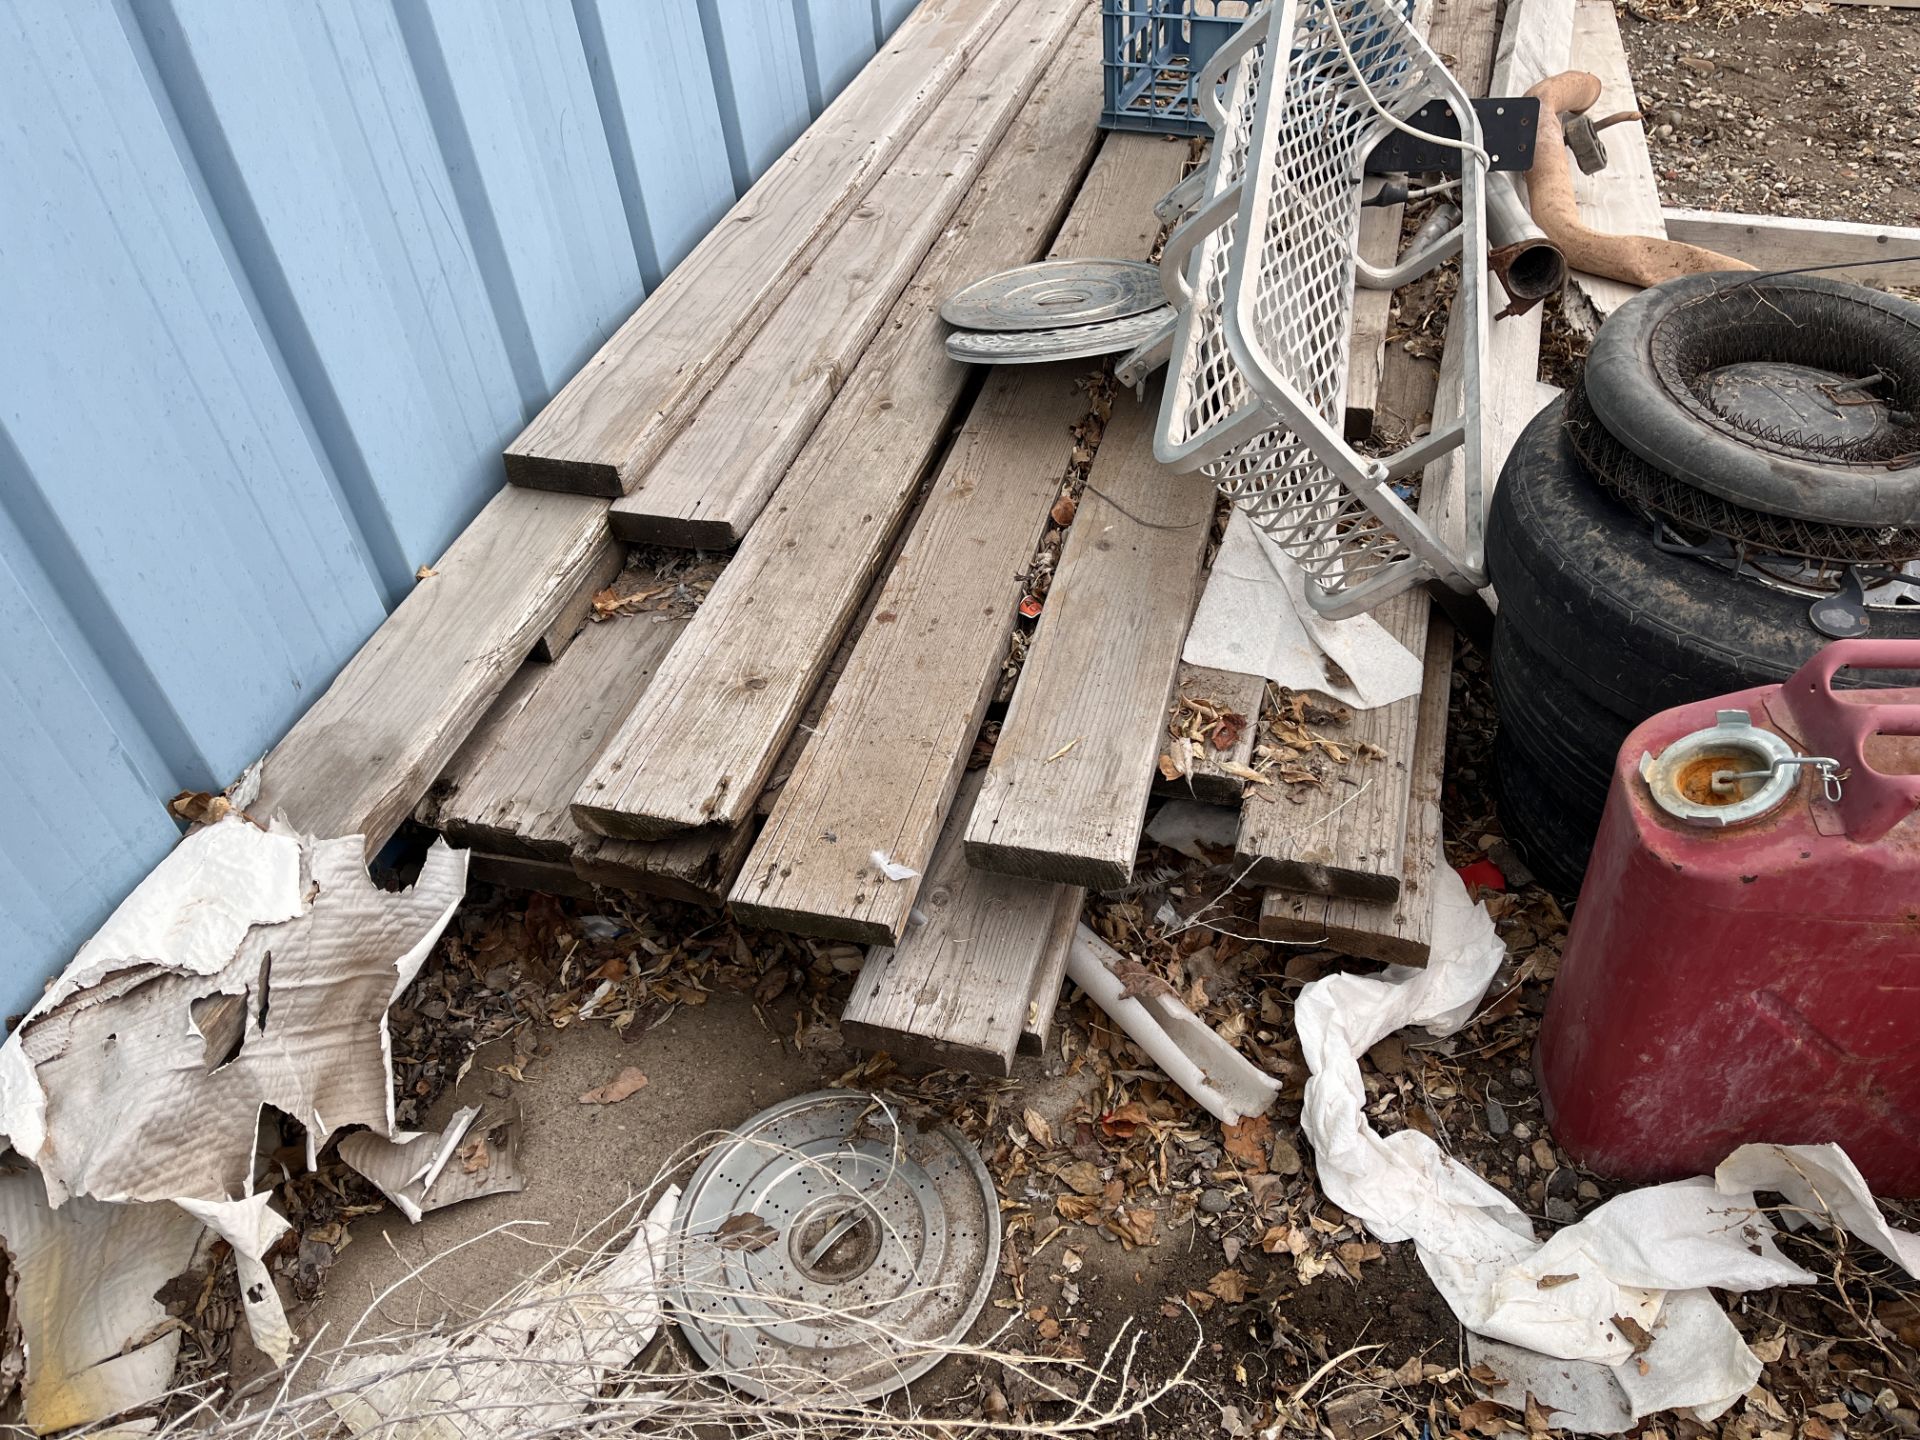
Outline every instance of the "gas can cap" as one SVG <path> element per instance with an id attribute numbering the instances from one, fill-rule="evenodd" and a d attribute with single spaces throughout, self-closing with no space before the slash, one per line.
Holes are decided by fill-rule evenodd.
<path id="1" fill-rule="evenodd" d="M 1719 711 L 1715 726 L 1693 732 L 1671 743 L 1657 756 L 1643 752 L 1638 769 L 1655 802 L 1665 813 L 1687 824 L 1710 828 L 1731 826 L 1758 819 L 1779 807 L 1798 787 L 1798 764 L 1805 763 L 1780 736 L 1755 726 L 1748 711 L 1735 709 Z"/>

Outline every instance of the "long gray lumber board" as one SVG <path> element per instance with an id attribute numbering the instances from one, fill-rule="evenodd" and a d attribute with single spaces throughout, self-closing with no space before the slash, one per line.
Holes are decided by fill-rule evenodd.
<path id="1" fill-rule="evenodd" d="M 968 865 L 962 844 L 965 820 L 983 777 L 978 771 L 965 777 L 938 843 L 918 902 L 926 922 L 912 927 L 898 946 L 872 947 L 841 1016 L 841 1033 L 848 1043 L 865 1050 L 883 1050 L 899 1059 L 997 1075 L 1008 1075 L 1027 1027 L 1042 1028 L 1041 1006 L 1051 1012 L 1084 894 L 1075 887 L 988 873 Z M 1036 996 L 1036 985 L 1051 967 L 1056 971 L 1051 998 Z"/>
<path id="2" fill-rule="evenodd" d="M 1667 207 L 1662 210 L 1668 237 L 1714 250 L 1768 271 L 1806 266 L 1844 264 L 1849 268 L 1832 270 L 1830 275 L 1859 283 L 1904 286 L 1920 283 L 1920 272 L 1913 264 L 1884 264 L 1898 257 L 1920 254 L 1920 228 Z M 1862 3 L 1866 0 L 1842 0 L 1846 3 Z"/>
<path id="3" fill-rule="evenodd" d="M 1002 23 L 1020 24 L 1018 0 L 922 0 L 877 54 L 505 450 L 508 477 L 517 484 L 615 497 L 626 492 L 680 429 L 826 242 L 961 73 L 969 59 Z"/>
<path id="4" fill-rule="evenodd" d="M 965 832 L 967 860 L 982 869 L 1106 890 L 1130 880 L 1165 726 L 1170 693 L 1203 570 L 1217 494 L 1209 479 L 1165 471 L 1153 454 L 1160 387 L 1154 385 L 1143 403 L 1118 395 L 1061 554 L 1041 618 Z"/>
<path id="5" fill-rule="evenodd" d="M 507 488 L 495 496 L 381 626 L 264 761 L 259 796 L 252 810 L 262 818 L 278 814 L 308 833 L 322 836 L 365 835 L 370 856 L 392 835 L 585 580 L 599 572 L 614 541 L 606 528 L 603 500 Z"/>
<path id="6" fill-rule="evenodd" d="M 773 313 L 682 433 L 647 470 L 640 487 L 611 506 L 610 523 L 629 540 L 710 549 L 734 547 L 764 507 L 835 395 L 1051 61 L 1096 69 L 1100 62 L 1099 17 L 1081 0 L 1029 0 L 1019 19 L 993 36 Z"/>
<path id="7" fill-rule="evenodd" d="M 1352 957 L 1424 967 L 1431 953 L 1434 878 L 1442 839 L 1441 801 L 1452 668 L 1453 629 L 1445 617 L 1437 614 L 1430 618 L 1411 770 L 1410 796 L 1400 892 L 1392 901 L 1358 900 L 1269 889 L 1262 901 L 1258 926 L 1262 938 L 1295 943 L 1323 944 Z"/>
<path id="8" fill-rule="evenodd" d="M 576 814 L 589 829 L 647 840 L 708 823 L 738 824 L 749 813 L 816 683 L 877 571 L 947 433 L 970 376 L 945 356 L 938 306 L 957 285 L 1038 254 L 1072 199 L 1077 164 L 1098 146 L 1099 75 L 1085 66 L 1078 74 L 1053 73 L 1003 142 L 965 204 L 950 239 L 941 241 L 817 429 L 768 508 L 747 536 L 664 666 L 650 704 L 628 717 L 575 798 Z M 1147 253 L 1137 214 L 1093 226 L 1096 203 L 1084 200 L 1062 229 L 1059 245 L 1079 254 Z M 1098 164 L 1082 195 L 1097 195 Z"/>
<path id="9" fill-rule="evenodd" d="M 1391 902 L 1401 883 L 1413 748 L 1419 708 L 1418 694 L 1375 709 L 1356 711 L 1350 727 L 1326 734 L 1355 753 L 1349 765 L 1334 770 L 1332 782 L 1324 788 L 1305 784 L 1252 785 L 1242 802 L 1240 827 L 1236 843 L 1237 863 L 1246 868 L 1246 884 Z M 1424 654 L 1430 599 L 1422 587 L 1388 600 L 1373 613 L 1384 628 L 1416 655 Z M 1385 755 L 1368 761 L 1358 756 L 1360 744 L 1376 746 Z"/>
<path id="10" fill-rule="evenodd" d="M 1087 412 L 1077 364 L 995 368 L 950 453 L 802 761 L 781 793 L 729 901 L 743 921 L 868 943 L 898 943 L 995 681 L 1027 569 L 1071 454 L 1071 428 Z M 1145 254 L 1153 231 L 1150 203 L 1178 178 L 1182 150 L 1147 137 L 1111 136 L 1093 178 L 1103 180 L 1097 203 L 1134 234 L 1119 254 Z M 919 874 L 888 880 L 875 854 Z"/>

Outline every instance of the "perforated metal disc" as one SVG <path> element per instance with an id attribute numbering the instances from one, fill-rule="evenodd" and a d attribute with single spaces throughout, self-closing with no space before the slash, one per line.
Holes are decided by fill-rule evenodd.
<path id="1" fill-rule="evenodd" d="M 1100 323 L 1053 330 L 1028 332 L 980 332 L 957 330 L 948 335 L 945 348 L 951 358 L 971 364 L 1029 364 L 1094 357 L 1133 349 L 1171 327 L 1176 313 L 1169 305 L 1153 311 Z"/>
<path id="2" fill-rule="evenodd" d="M 977 331 L 1023 331 L 1048 330 L 1123 318 L 1158 308 L 1166 303 L 1158 268 L 1135 261 L 1064 259 L 1039 262 L 983 278 L 955 293 L 941 307 L 941 317 L 954 326 Z"/>
<path id="3" fill-rule="evenodd" d="M 761 1398 L 868 1399 L 907 1384 L 939 1362 L 939 1345 L 962 1337 L 985 1304 L 996 1271 L 1001 1235 L 996 1192 L 977 1151 L 951 1126 L 920 1127 L 879 1097 L 852 1091 L 823 1091 L 796 1098 L 761 1113 L 706 1158 L 687 1185 L 675 1222 L 676 1241 L 669 1259 L 681 1329 L 694 1350 L 726 1382 Z"/>

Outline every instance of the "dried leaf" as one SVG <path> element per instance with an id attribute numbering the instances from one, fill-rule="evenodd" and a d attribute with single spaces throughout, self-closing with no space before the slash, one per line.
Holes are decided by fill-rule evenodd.
<path id="1" fill-rule="evenodd" d="M 489 1168 L 491 1164 L 491 1153 L 486 1136 L 483 1134 L 475 1136 L 459 1149 L 456 1154 L 462 1165 L 463 1171 L 469 1175 L 479 1173 Z"/>
<path id="2" fill-rule="evenodd" d="M 423 564 L 415 572 L 416 580 L 424 580 L 436 576 L 439 572 L 431 566 Z"/>
<path id="3" fill-rule="evenodd" d="M 1227 1269 L 1216 1273 L 1209 1281 L 1207 1288 L 1211 1294 L 1228 1303 L 1238 1303 L 1245 1300 L 1249 1289 L 1247 1276 L 1237 1270 Z"/>
<path id="4" fill-rule="evenodd" d="M 1214 749 L 1221 751 L 1231 750 L 1238 742 L 1245 729 L 1246 717 L 1238 713 L 1230 712 L 1222 716 L 1211 737 L 1211 743 Z"/>
<path id="5" fill-rule="evenodd" d="M 1271 777 L 1239 762 L 1231 761 L 1220 761 L 1217 767 L 1224 773 L 1256 784 L 1269 785 L 1273 782 Z M 1306 777 L 1317 781 L 1318 777 L 1309 775 Z M 1288 778 L 1283 774 L 1282 779 Z"/>
<path id="6" fill-rule="evenodd" d="M 1616 1315 L 1610 1321 L 1632 1347 L 1635 1354 L 1643 1354 L 1652 1344 L 1653 1336 L 1635 1320 L 1628 1316 Z"/>
<path id="7" fill-rule="evenodd" d="M 1456 1425 L 1459 1430 L 1493 1436 L 1515 1427 L 1507 1407 L 1493 1400 L 1480 1400 L 1463 1407 L 1456 1419 Z"/>
<path id="8" fill-rule="evenodd" d="M 624 1067 L 610 1082 L 581 1094 L 578 1102 L 584 1104 L 609 1105 L 623 1101 L 643 1088 L 649 1083 L 646 1075 L 636 1067 Z"/>
<path id="9" fill-rule="evenodd" d="M 714 1232 L 717 1243 L 726 1249 L 748 1252 L 764 1249 L 778 1238 L 778 1232 L 767 1222 L 753 1212 L 743 1212 L 727 1218 Z"/>
<path id="10" fill-rule="evenodd" d="M 1580 1277 L 1576 1274 L 1548 1274 L 1540 1277 L 1537 1282 L 1537 1289 L 1548 1290 L 1573 1282 Z"/>
<path id="11" fill-rule="evenodd" d="M 1524 1419 L 1529 1436 L 1540 1436 L 1548 1434 L 1552 1428 L 1549 1416 L 1551 1412 L 1537 1402 L 1530 1392 L 1525 1396 Z"/>
<path id="12" fill-rule="evenodd" d="M 1035 1110 L 1029 1107 L 1025 1109 L 1023 1118 L 1026 1130 L 1031 1137 L 1042 1146 L 1050 1149 L 1055 1145 L 1051 1124 Z"/>
<path id="13" fill-rule="evenodd" d="M 1121 1208 L 1108 1223 L 1109 1228 L 1122 1239 L 1134 1245 L 1143 1247 L 1154 1244 L 1158 1218 L 1156 1212 L 1146 1207 Z"/>
<path id="14" fill-rule="evenodd" d="M 226 817 L 234 808 L 225 795 L 183 790 L 172 797 L 167 803 L 167 810 L 177 818 L 190 824 L 211 825 Z"/>
<path id="15" fill-rule="evenodd" d="M 1101 1129 L 1111 1138 L 1126 1139 L 1132 1137 L 1140 1126 L 1146 1124 L 1149 1118 L 1144 1106 L 1139 1101 L 1131 1101 L 1103 1115 L 1100 1120 Z"/>
<path id="16" fill-rule="evenodd" d="M 1077 512 L 1077 502 L 1073 496 L 1061 496 L 1054 504 L 1050 512 L 1051 518 L 1056 525 L 1064 528 L 1072 524 Z"/>
<path id="17" fill-rule="evenodd" d="M 1244 1118 L 1235 1124 L 1222 1127 L 1226 1152 L 1249 1167 L 1264 1170 L 1268 1167 L 1270 1145 L 1272 1138 L 1272 1123 L 1268 1117 L 1261 1115 Z"/>
<path id="18" fill-rule="evenodd" d="M 1098 1196 L 1105 1186 L 1098 1167 L 1091 1161 L 1082 1159 L 1071 1162 L 1055 1172 L 1056 1176 L 1073 1191 L 1080 1196 Z"/>
<path id="19" fill-rule="evenodd" d="M 1170 753 L 1162 753 L 1158 761 L 1158 767 L 1163 779 L 1170 782 L 1182 778 L 1184 772 L 1178 760 Z"/>

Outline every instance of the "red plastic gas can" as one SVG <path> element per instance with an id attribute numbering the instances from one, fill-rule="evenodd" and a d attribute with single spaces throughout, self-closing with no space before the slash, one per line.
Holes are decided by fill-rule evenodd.
<path id="1" fill-rule="evenodd" d="M 1659 1180 L 1708 1172 L 1741 1142 L 1837 1142 L 1882 1193 L 1920 1196 L 1920 818 L 1919 748 L 1920 690 L 1831 688 L 1839 668 L 1920 670 L 1920 641 L 1834 642 L 1786 682 L 1658 714 L 1632 733 L 1619 755 L 1604 816 L 1536 1047 L 1536 1064 L 1554 1137 L 1592 1171 L 1625 1179 Z"/>

